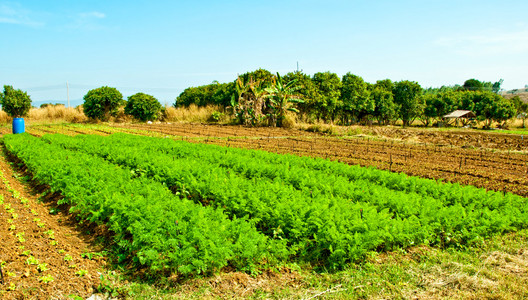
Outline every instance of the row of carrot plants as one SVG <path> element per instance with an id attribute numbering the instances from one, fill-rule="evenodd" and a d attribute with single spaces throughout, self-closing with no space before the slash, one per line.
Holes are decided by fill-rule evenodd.
<path id="1" fill-rule="evenodd" d="M 99 224 L 106 224 L 113 235 L 118 253 L 122 257 L 127 257 L 132 266 L 144 268 L 152 274 L 165 273 L 190 274 L 206 273 L 228 266 L 241 270 L 250 272 L 258 270 L 262 264 L 287 255 L 285 241 L 273 240 L 258 232 L 252 222 L 242 218 L 227 218 L 222 209 L 203 206 L 173 194 L 164 184 L 147 177 L 135 176 L 129 169 L 120 167 L 101 158 L 87 153 L 65 149 L 60 146 L 26 134 L 7 135 L 2 139 L 8 151 L 22 161 L 33 175 L 34 180 L 50 186 L 50 192 L 60 192 L 64 198 L 57 204 L 69 204 L 72 212 L 77 213 L 80 219 Z"/>
<path id="2" fill-rule="evenodd" d="M 254 221 L 259 230 L 270 237 L 287 241 L 291 251 L 304 259 L 321 262 L 333 267 L 339 267 L 361 258 L 367 251 L 409 246 L 415 244 L 465 245 L 480 242 L 490 234 L 518 229 L 528 225 L 528 202 L 521 197 L 452 184 L 447 184 L 369 168 L 364 168 L 323 160 L 249 150 L 122 134 L 105 137 L 84 135 L 75 137 L 48 135 L 42 138 L 50 143 L 96 155 L 119 165 L 127 166 L 138 176 L 144 175 L 168 186 L 176 193 L 200 203 L 222 208 L 232 218 L 248 218 Z"/>

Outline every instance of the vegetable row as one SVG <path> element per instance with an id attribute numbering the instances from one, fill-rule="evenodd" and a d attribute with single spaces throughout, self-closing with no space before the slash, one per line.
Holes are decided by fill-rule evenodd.
<path id="1" fill-rule="evenodd" d="M 147 177 L 138 177 L 128 169 L 120 167 L 94 155 L 77 151 L 67 150 L 60 146 L 25 134 L 6 135 L 3 140 L 7 150 L 23 162 L 31 173 L 36 181 L 50 186 L 50 192 L 60 192 L 64 198 L 58 204 L 67 203 L 82 219 L 99 224 L 106 224 L 113 235 L 119 252 L 137 267 L 143 267 L 152 273 L 167 273 L 194 274 L 210 272 L 226 266 L 249 272 L 257 270 L 262 263 L 267 263 L 278 257 L 284 257 L 287 253 L 283 241 L 273 240 L 258 232 L 252 222 L 241 218 L 228 219 L 221 209 L 203 206 L 173 194 L 164 184 Z"/>
<path id="2" fill-rule="evenodd" d="M 128 167 L 138 176 L 144 176 L 165 184 L 175 193 L 191 199 L 196 203 L 222 208 L 232 219 L 245 218 L 252 220 L 259 231 L 274 239 L 284 239 L 293 253 L 303 259 L 325 263 L 332 267 L 342 267 L 348 262 L 360 259 L 368 251 L 385 249 L 422 243 L 443 245 L 450 244 L 462 245 L 478 242 L 491 234 L 528 226 L 528 202 L 521 197 L 452 184 L 442 184 L 437 182 L 379 170 L 346 165 L 321 159 L 316 159 L 248 150 L 123 134 L 116 134 L 108 137 L 82 135 L 75 137 L 48 134 L 42 138 L 49 143 L 99 156 L 113 163 Z"/>

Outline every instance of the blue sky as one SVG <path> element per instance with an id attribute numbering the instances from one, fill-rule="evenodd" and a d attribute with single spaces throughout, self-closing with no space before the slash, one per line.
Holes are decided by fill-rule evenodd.
<path id="1" fill-rule="evenodd" d="M 46 102 L 66 103 L 66 82 L 69 82 L 72 105 L 82 104 L 82 97 L 90 89 L 105 85 L 116 87 L 127 97 L 137 92 L 152 94 L 163 104 L 171 104 L 186 87 L 234 80 L 236 75 L 262 67 L 272 72 L 286 73 L 296 69 L 296 62 L 306 74 L 330 70 L 341 76 L 348 72 L 361 76 L 368 82 L 384 79 L 417 81 L 424 87 L 459 84 L 470 78 L 494 82 L 503 77 L 505 89 L 523 88 L 528 82 L 528 1 L 425 1 L 341 1 L 337 0 L 309 1 L 133 1 L 6 1 L 0 0 L 0 85 L 8 84 L 27 91 L 35 104 Z"/>

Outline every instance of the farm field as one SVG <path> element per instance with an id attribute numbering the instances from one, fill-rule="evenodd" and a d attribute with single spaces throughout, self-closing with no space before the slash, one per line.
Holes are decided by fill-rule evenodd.
<path id="1" fill-rule="evenodd" d="M 528 197 L 528 138 L 518 134 L 508 134 L 467 131 L 436 131 L 430 130 L 363 127 L 347 136 L 330 136 L 298 130 L 289 130 L 277 128 L 250 128 L 235 126 L 193 125 L 185 124 L 133 124 L 123 125 L 115 124 L 111 126 L 44 125 L 28 128 L 28 132 L 37 135 L 48 133 L 81 134 L 95 134 L 106 135 L 116 132 L 121 132 L 155 136 L 167 136 L 188 141 L 251 149 L 257 149 L 279 153 L 291 153 L 296 155 L 326 158 L 354 165 L 369 166 L 394 172 L 400 172 L 410 175 L 480 187 L 490 190 L 509 192 Z"/>
<path id="2" fill-rule="evenodd" d="M 519 142 L 514 135 L 470 136 L 462 146 L 456 137 L 466 133 L 448 132 L 450 144 L 432 144 L 421 142 L 417 133 L 410 139 L 401 138 L 412 133 L 403 130 L 399 139 L 386 137 L 387 132 L 334 137 L 300 131 L 277 129 L 268 130 L 221 126 L 158 125 L 122 126 L 90 125 L 28 126 L 28 135 L 4 136 L 7 154 L 24 164 L 34 180 L 61 194 L 56 203 L 65 206 L 81 220 L 101 225 L 109 230 L 115 255 L 138 274 L 174 278 L 207 275 L 204 280 L 192 281 L 200 296 L 223 297 L 232 292 L 237 297 L 264 295 L 283 298 L 292 292 L 297 299 L 317 296 L 347 298 L 383 296 L 412 298 L 445 297 L 468 297 L 472 286 L 482 288 L 481 295 L 488 296 L 494 291 L 506 297 L 522 297 L 527 291 L 519 287 L 514 293 L 509 289 L 526 281 L 526 225 L 528 221 L 528 205 L 526 196 L 526 156 L 522 138 Z M 402 173 L 484 187 L 490 191 L 410 177 Z M 417 273 L 404 276 L 395 261 L 406 260 L 407 269 Z M 486 142 L 487 148 L 474 148 L 469 141 Z M 499 274 L 496 278 L 480 274 L 478 268 Z M 459 264 L 443 265 L 443 259 L 456 259 Z M 362 268 L 377 273 L 389 267 L 388 273 L 374 276 Z M 427 266 L 439 261 L 439 269 L 427 271 Z M 445 273 L 455 272 L 468 275 L 455 278 Z M 242 148 L 297 155 L 281 155 L 260 151 L 249 151 Z M 520 149 L 500 148 L 509 143 Z M 477 266 L 464 266 L 464 258 Z M 245 291 L 238 290 L 237 284 L 246 285 Z M 478 253 L 482 259 L 468 259 Z M 497 234 L 519 231 L 502 237 Z M 271 273 L 269 266 L 282 271 Z M 310 157 L 328 158 L 339 163 Z M 303 267 L 295 272 L 292 264 Z M 339 276 L 350 279 L 335 282 Z M 216 291 L 214 281 L 223 288 Z M 403 275 L 407 283 L 397 281 Z M 376 167 L 361 168 L 355 165 Z"/>

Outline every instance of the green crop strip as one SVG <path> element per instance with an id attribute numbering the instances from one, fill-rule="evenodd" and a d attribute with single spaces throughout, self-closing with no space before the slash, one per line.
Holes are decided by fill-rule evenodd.
<path id="1" fill-rule="evenodd" d="M 34 179 L 50 186 L 52 192 L 59 191 L 65 196 L 61 203 L 71 204 L 71 211 L 75 212 L 83 219 L 100 224 L 106 224 L 114 234 L 114 238 L 122 257 L 132 262 L 138 267 L 145 266 L 151 273 L 160 274 L 168 273 L 191 274 L 212 272 L 228 265 L 244 271 L 256 271 L 261 265 L 285 254 L 284 242 L 272 240 L 257 232 L 252 222 L 242 219 L 228 219 L 221 209 L 202 206 L 174 195 L 161 183 L 145 177 L 134 177 L 128 169 L 117 166 L 99 157 L 76 151 L 71 151 L 26 134 L 4 136 L 4 140 L 7 150 L 24 162 L 33 175 Z"/>
<path id="2" fill-rule="evenodd" d="M 452 184 L 444 184 L 429 180 L 368 168 L 362 168 L 324 160 L 269 153 L 261 151 L 247 150 L 122 134 L 116 134 L 108 137 L 92 136 L 78 136 L 74 138 L 60 135 L 47 135 L 42 138 L 52 144 L 97 155 L 111 162 L 131 168 L 134 177 L 148 177 L 163 183 L 179 194 L 201 203 L 223 208 L 231 217 L 250 218 L 260 231 L 273 238 L 286 240 L 296 255 L 310 261 L 325 263 L 329 267 L 338 268 L 362 258 L 367 251 L 389 249 L 419 244 L 462 247 L 469 244 L 477 244 L 492 234 L 524 228 L 528 225 L 528 201 L 522 197 Z"/>

